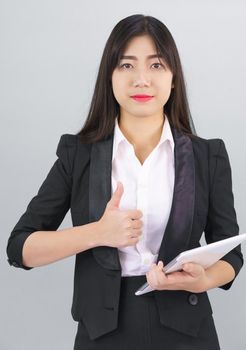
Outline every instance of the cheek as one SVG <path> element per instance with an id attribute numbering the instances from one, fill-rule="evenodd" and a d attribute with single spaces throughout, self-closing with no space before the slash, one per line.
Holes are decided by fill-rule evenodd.
<path id="1" fill-rule="evenodd" d="M 159 94 L 160 98 L 163 102 L 166 102 L 168 99 L 171 93 L 171 83 L 172 85 L 171 81 L 169 82 L 164 83 L 166 84 L 161 84 L 160 83 L 159 90 L 161 93 Z"/>
<path id="2" fill-rule="evenodd" d="M 120 99 L 124 98 L 124 95 L 127 93 L 126 88 L 126 84 L 125 80 L 117 77 L 118 76 L 113 76 L 112 79 L 112 87 L 114 95 L 117 100 Z"/>
<path id="3" fill-rule="evenodd" d="M 172 74 L 166 74 L 163 76 L 157 82 L 159 91 L 162 91 L 162 93 L 167 94 L 169 94 L 171 90 L 172 86 Z"/>

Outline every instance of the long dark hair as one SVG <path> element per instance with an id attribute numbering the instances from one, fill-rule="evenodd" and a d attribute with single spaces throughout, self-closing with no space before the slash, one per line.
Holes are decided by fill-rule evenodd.
<path id="1" fill-rule="evenodd" d="M 115 124 L 115 120 L 120 110 L 119 105 L 114 96 L 112 86 L 111 80 L 114 69 L 118 64 L 126 46 L 130 39 L 137 36 L 145 35 L 149 35 L 152 39 L 157 49 L 157 53 L 163 56 L 173 75 L 173 80 L 174 88 L 172 88 L 169 98 L 163 109 L 168 118 L 170 125 L 180 131 L 188 135 L 192 136 L 196 134 L 188 103 L 184 78 L 179 55 L 175 42 L 171 34 L 165 25 L 157 19 L 151 16 L 147 16 L 140 14 L 135 14 L 127 17 L 121 20 L 113 29 L 106 43 L 101 60 L 90 107 L 88 115 L 82 128 L 77 134 L 83 143 L 91 143 L 105 139 L 113 132 Z"/>

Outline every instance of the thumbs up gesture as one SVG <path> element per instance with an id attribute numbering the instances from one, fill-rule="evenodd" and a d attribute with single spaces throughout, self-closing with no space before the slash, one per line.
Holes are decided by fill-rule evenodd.
<path id="1" fill-rule="evenodd" d="M 117 187 L 110 200 L 107 204 L 105 211 L 99 222 L 101 230 L 101 238 L 100 236 L 101 243 L 100 245 L 115 247 L 120 247 L 133 246 L 139 241 L 142 230 L 143 223 L 140 219 L 143 215 L 141 211 L 136 209 L 132 210 L 120 210 L 119 207 L 120 203 L 124 190 L 122 182 L 117 182 Z"/>

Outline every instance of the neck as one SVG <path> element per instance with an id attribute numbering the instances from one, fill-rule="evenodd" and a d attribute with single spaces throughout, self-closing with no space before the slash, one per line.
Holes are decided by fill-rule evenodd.
<path id="1" fill-rule="evenodd" d="M 138 145 L 142 145 L 151 147 L 155 147 L 158 143 L 160 139 L 165 119 L 164 115 L 159 116 L 151 118 L 127 117 L 122 117 L 121 115 L 118 119 L 118 123 L 121 130 L 124 135 L 130 143 L 134 146 Z"/>

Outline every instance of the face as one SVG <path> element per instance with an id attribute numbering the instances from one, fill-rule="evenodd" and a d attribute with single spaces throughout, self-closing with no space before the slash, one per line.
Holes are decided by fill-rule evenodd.
<path id="1" fill-rule="evenodd" d="M 146 35 L 134 37 L 134 38 L 130 40 L 120 61 L 118 66 L 114 70 L 112 76 L 112 86 L 114 95 L 120 107 L 120 116 L 123 117 L 127 115 L 138 117 L 160 116 L 163 117 L 163 107 L 167 102 L 171 92 L 172 87 L 172 80 L 173 76 L 170 70 L 167 66 L 163 58 L 150 57 L 157 54 L 155 46 L 151 37 Z M 149 100 L 145 100 L 143 99 L 137 100 L 132 97 L 130 97 L 136 95 L 147 95 L 154 96 Z"/>

